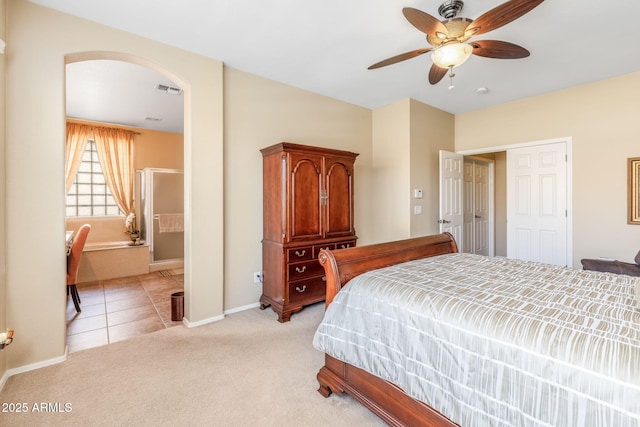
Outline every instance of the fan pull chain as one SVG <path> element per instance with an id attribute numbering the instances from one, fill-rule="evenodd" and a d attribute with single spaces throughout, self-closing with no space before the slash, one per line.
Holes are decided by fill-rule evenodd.
<path id="1" fill-rule="evenodd" d="M 453 72 L 453 66 L 450 66 L 449 69 L 450 70 L 449 72 L 450 84 L 448 88 L 450 90 L 454 89 L 453 78 L 455 75 Z"/>

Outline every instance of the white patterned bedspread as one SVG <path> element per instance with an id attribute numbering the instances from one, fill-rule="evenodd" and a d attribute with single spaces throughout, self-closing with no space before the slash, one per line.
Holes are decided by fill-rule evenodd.
<path id="1" fill-rule="evenodd" d="M 447 254 L 369 272 L 352 279 L 335 297 L 313 339 L 314 348 L 398 385 L 408 394 L 436 409 L 453 421 L 463 426 L 602 426 L 620 427 L 640 425 L 640 314 L 634 298 L 634 287 L 639 278 L 591 271 L 577 270 L 530 262 L 465 254 Z"/>

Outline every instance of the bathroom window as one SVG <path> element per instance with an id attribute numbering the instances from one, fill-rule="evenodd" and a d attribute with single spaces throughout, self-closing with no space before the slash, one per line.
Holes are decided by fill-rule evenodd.
<path id="1" fill-rule="evenodd" d="M 94 140 L 89 140 L 85 149 L 81 165 L 74 181 L 66 197 L 66 217 L 87 216 L 112 216 L 123 215 L 116 203 L 106 183 L 98 157 Z"/>

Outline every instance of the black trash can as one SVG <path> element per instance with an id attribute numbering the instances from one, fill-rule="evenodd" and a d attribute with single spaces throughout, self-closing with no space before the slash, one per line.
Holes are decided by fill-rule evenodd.
<path id="1" fill-rule="evenodd" d="M 171 321 L 182 321 L 184 314 L 184 291 L 179 291 L 181 292 L 176 292 L 171 294 Z"/>

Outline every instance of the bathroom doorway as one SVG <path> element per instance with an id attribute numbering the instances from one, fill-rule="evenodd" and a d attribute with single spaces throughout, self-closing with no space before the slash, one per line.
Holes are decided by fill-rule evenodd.
<path id="1" fill-rule="evenodd" d="M 101 54 L 74 54 L 66 58 L 66 118 L 92 126 L 120 127 L 134 131 L 134 169 L 156 168 L 180 171 L 179 189 L 173 192 L 177 205 L 171 208 L 172 213 L 184 213 L 185 190 L 184 185 L 184 99 L 181 88 L 153 69 L 127 61 L 129 55 L 123 55 L 123 61 L 118 54 L 107 54 L 103 60 Z M 73 334 L 81 346 L 88 344 L 103 345 L 143 331 L 149 332 L 183 322 L 173 322 L 169 312 L 170 294 L 177 290 L 189 291 L 188 286 L 184 286 L 184 272 L 177 272 L 184 264 L 184 229 L 179 233 L 173 233 L 174 246 L 182 248 L 181 255 L 165 254 L 160 256 L 176 260 L 168 277 L 161 278 L 123 275 L 122 279 L 108 278 L 87 286 L 81 314 L 68 311 L 67 319 L 81 320 L 74 323 L 67 322 L 67 344 L 74 348 Z M 129 240 L 123 230 L 124 218 L 101 216 L 82 216 L 81 221 L 94 222 L 101 225 L 92 229 L 95 239 Z M 81 326 L 105 316 L 102 328 L 84 331 Z M 138 226 L 143 217 L 140 206 L 140 192 L 134 195 L 135 210 Z M 116 251 L 106 244 L 105 258 L 110 258 Z M 115 265 L 119 266 L 133 258 L 127 256 L 118 258 Z M 147 297 L 149 304 L 144 306 L 137 303 Z M 147 310 L 155 316 L 141 318 Z M 150 274 L 148 255 L 144 266 Z M 98 313 L 94 308 L 99 306 L 103 309 Z"/>

